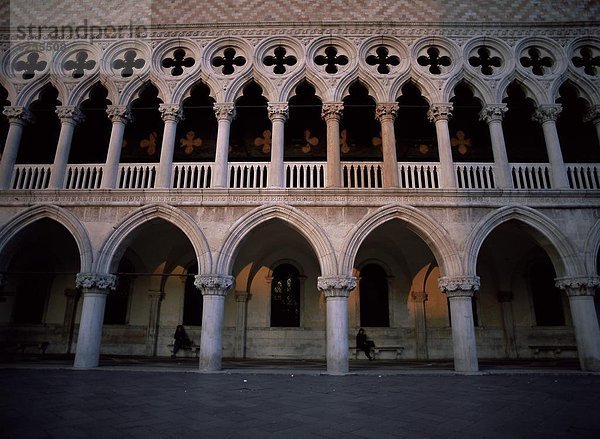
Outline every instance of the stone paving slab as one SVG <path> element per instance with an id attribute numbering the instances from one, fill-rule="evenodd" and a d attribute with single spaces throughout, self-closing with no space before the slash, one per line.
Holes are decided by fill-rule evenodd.
<path id="1" fill-rule="evenodd" d="M 351 375 L 339 377 L 315 373 L 296 374 L 284 373 L 271 374 L 246 372 L 206 374 L 175 370 L 171 373 L 140 371 L 5 368 L 0 370 L 0 436 L 8 438 L 264 438 L 475 438 L 583 438 L 600 437 L 600 376 L 580 374 L 458 375 Z"/>

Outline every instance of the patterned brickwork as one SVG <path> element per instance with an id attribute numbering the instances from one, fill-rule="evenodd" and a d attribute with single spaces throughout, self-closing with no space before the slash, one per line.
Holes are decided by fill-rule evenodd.
<path id="1" fill-rule="evenodd" d="M 389 22 L 436 23 L 476 22 L 499 23 L 589 21 L 600 21 L 600 2 L 596 0 L 579 1 L 571 0 L 472 0 L 460 2 L 444 2 L 437 0 L 386 0 L 295 0 L 279 1 L 267 0 L 258 2 L 253 0 L 192 1 L 188 0 L 115 0 L 101 1 L 85 0 L 77 1 L 53 0 L 32 2 L 27 0 L 0 0 L 0 25 L 80 25 L 86 20 L 89 25 L 121 25 L 130 23 L 147 25 L 241 23 L 322 22 Z"/>

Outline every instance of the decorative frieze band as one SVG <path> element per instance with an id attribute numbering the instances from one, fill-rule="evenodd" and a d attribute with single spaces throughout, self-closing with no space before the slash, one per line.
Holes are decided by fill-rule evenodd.
<path id="1" fill-rule="evenodd" d="M 480 289 L 480 280 L 479 276 L 454 276 L 452 277 L 442 277 L 438 279 L 438 285 L 441 292 L 446 294 L 448 298 L 461 297 L 470 297 Z"/>
<path id="2" fill-rule="evenodd" d="M 578 296 L 594 296 L 595 292 L 600 286 L 600 277 L 596 276 L 582 276 L 578 277 L 564 277 L 555 279 L 555 283 L 556 287 L 565 291 L 567 295 L 571 297 Z"/>
<path id="3" fill-rule="evenodd" d="M 324 293 L 325 297 L 348 297 L 350 291 L 356 287 L 356 277 L 352 276 L 319 276 L 317 284 L 318 289 Z"/>
<path id="4" fill-rule="evenodd" d="M 201 291 L 203 295 L 210 295 L 225 296 L 232 287 L 234 283 L 234 277 L 227 275 L 208 274 L 206 275 L 196 275 L 195 278 L 194 285 Z"/>
<path id="5" fill-rule="evenodd" d="M 76 287 L 86 289 L 111 290 L 115 290 L 117 285 L 117 276 L 110 274 L 86 273 L 77 273 L 76 278 Z"/>
<path id="6" fill-rule="evenodd" d="M 501 104 L 492 104 L 488 105 L 481 110 L 479 114 L 479 119 L 486 122 L 488 124 L 492 122 L 497 121 L 502 122 L 504 115 L 508 109 L 507 104 Z"/>

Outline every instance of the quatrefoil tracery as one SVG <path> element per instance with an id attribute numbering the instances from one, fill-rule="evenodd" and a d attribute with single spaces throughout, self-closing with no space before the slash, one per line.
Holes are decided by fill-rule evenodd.
<path id="1" fill-rule="evenodd" d="M 216 56 L 212 61 L 212 65 L 215 67 L 222 67 L 221 73 L 225 75 L 230 75 L 234 73 L 236 66 L 240 67 L 246 64 L 246 59 L 242 56 L 236 56 L 236 50 L 233 48 L 228 48 L 223 51 L 223 56 Z"/>
<path id="2" fill-rule="evenodd" d="M 292 66 L 297 63 L 297 59 L 292 55 L 286 55 L 287 51 L 286 51 L 285 47 L 279 46 L 274 49 L 274 56 L 270 55 L 266 56 L 263 61 L 264 64 L 269 67 L 273 66 L 273 73 L 278 74 L 284 74 L 286 71 L 286 66 Z"/>
<path id="3" fill-rule="evenodd" d="M 84 76 L 86 70 L 91 70 L 95 67 L 96 63 L 94 60 L 89 60 L 87 59 L 89 55 L 86 51 L 82 50 L 75 55 L 75 60 L 69 60 L 65 61 L 63 65 L 64 69 L 68 71 L 72 71 L 72 77 L 76 79 L 80 78 Z"/>
<path id="4" fill-rule="evenodd" d="M 121 76 L 125 78 L 133 75 L 135 69 L 142 69 L 145 64 L 145 60 L 141 58 L 137 58 L 137 51 L 132 49 L 125 51 L 123 59 L 118 59 L 113 62 L 113 68 L 121 71 Z"/>
<path id="5" fill-rule="evenodd" d="M 482 45 L 477 51 L 478 56 L 471 56 L 468 61 L 471 66 L 476 67 L 481 67 L 482 74 L 487 75 L 493 75 L 493 67 L 502 67 L 502 61 L 500 57 L 496 56 L 491 56 L 490 50 L 486 47 Z"/>
<path id="6" fill-rule="evenodd" d="M 544 75 L 544 68 L 551 68 L 554 64 L 553 59 L 547 56 L 542 56 L 540 50 L 534 47 L 530 47 L 527 52 L 529 56 L 524 56 L 520 58 L 520 62 L 522 66 L 528 68 L 532 67 L 532 73 L 535 75 L 540 76 Z"/>
<path id="7" fill-rule="evenodd" d="M 389 50 L 384 46 L 379 46 L 376 50 L 376 55 L 371 55 L 367 56 L 366 60 L 367 64 L 372 66 L 377 65 L 377 71 L 381 74 L 389 74 L 391 69 L 387 66 L 397 66 L 400 64 L 400 60 L 398 56 L 394 55 L 389 56 Z"/>
<path id="8" fill-rule="evenodd" d="M 572 59 L 573 65 L 578 68 L 584 67 L 584 72 L 591 76 L 596 76 L 597 72 L 597 67 L 600 67 L 600 56 L 594 56 L 592 47 L 582 47 L 579 51 L 581 56 L 574 56 Z"/>
<path id="9" fill-rule="evenodd" d="M 171 68 L 171 76 L 179 76 L 183 74 L 184 68 L 188 68 L 192 67 L 195 63 L 194 58 L 190 57 L 186 57 L 186 51 L 182 48 L 177 48 L 173 53 L 173 58 L 164 58 L 161 63 L 161 66 L 168 69 Z"/>
<path id="10" fill-rule="evenodd" d="M 27 56 L 26 61 L 22 60 L 15 62 L 14 67 L 17 72 L 23 72 L 22 77 L 25 80 L 32 79 L 35 75 L 36 71 L 42 72 L 47 66 L 47 61 L 39 61 L 40 55 L 38 52 L 30 52 Z"/>
<path id="11" fill-rule="evenodd" d="M 338 72 L 338 65 L 341 66 L 347 65 L 349 61 L 347 56 L 343 55 L 337 55 L 338 51 L 334 46 L 327 46 L 324 51 L 325 55 L 317 55 L 314 59 L 315 64 L 321 66 L 325 65 L 325 72 L 330 74 L 334 74 Z"/>
<path id="12" fill-rule="evenodd" d="M 444 55 L 440 57 L 440 51 L 438 48 L 431 46 L 426 50 L 428 56 L 423 55 L 418 57 L 417 60 L 418 64 L 422 66 L 429 66 L 429 71 L 430 73 L 438 75 L 442 73 L 440 66 L 447 67 L 451 65 L 451 61 L 450 57 Z"/>

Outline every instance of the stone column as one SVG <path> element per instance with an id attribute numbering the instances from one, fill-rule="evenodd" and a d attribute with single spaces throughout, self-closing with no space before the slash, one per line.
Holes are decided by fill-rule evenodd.
<path id="1" fill-rule="evenodd" d="M 449 130 L 448 125 L 448 121 L 452 114 L 452 104 L 446 103 L 432 104 L 428 112 L 429 120 L 435 123 L 438 146 L 440 165 L 440 180 L 441 188 L 446 189 L 452 189 L 457 187 L 457 179 L 454 169 Z"/>
<path id="2" fill-rule="evenodd" d="M 327 373 L 335 375 L 340 375 L 348 373 L 349 369 L 348 357 L 349 353 L 348 338 L 348 298 L 350 291 L 356 287 L 356 278 L 352 276 L 322 276 L 318 278 L 318 289 L 324 293 L 326 301 L 327 315 Z"/>
<path id="3" fill-rule="evenodd" d="M 447 295 L 449 301 L 452 325 L 452 337 L 453 345 L 455 370 L 458 372 L 478 372 L 478 366 L 477 351 L 472 308 L 472 295 L 479 290 L 480 281 L 478 276 L 460 276 L 458 277 L 443 277 L 439 278 L 438 284 L 441 291 Z"/>
<path id="4" fill-rule="evenodd" d="M 396 117 L 399 106 L 397 102 L 391 103 L 381 103 L 376 106 L 376 118 L 381 124 L 382 137 L 383 167 L 383 187 L 399 187 L 398 166 L 396 148 L 396 144 L 394 128 L 394 121 Z"/>
<path id="5" fill-rule="evenodd" d="M 71 353 L 77 307 L 78 302 L 81 294 L 78 289 L 65 289 L 66 304 L 64 318 L 63 322 L 62 337 L 65 348 L 65 353 Z"/>
<path id="6" fill-rule="evenodd" d="M 159 166 L 156 184 L 156 188 L 162 188 L 167 189 L 171 188 L 171 180 L 173 164 L 173 155 L 176 136 L 177 125 L 180 120 L 183 120 L 183 114 L 178 104 L 160 104 L 159 109 L 162 118 L 164 122 L 164 127 Z"/>
<path id="7" fill-rule="evenodd" d="M 75 358 L 74 367 L 79 368 L 92 368 L 98 366 L 100 352 L 104 314 L 107 294 L 116 288 L 116 276 L 109 274 L 83 273 L 78 273 L 76 277 L 76 286 L 82 289 L 84 297 Z"/>
<path id="8" fill-rule="evenodd" d="M 214 110 L 218 123 L 218 128 L 216 145 L 215 162 L 211 186 L 218 188 L 228 188 L 228 159 L 231 122 L 236 116 L 234 103 L 214 103 Z"/>
<path id="9" fill-rule="evenodd" d="M 109 117 L 112 122 L 112 127 L 106 161 L 103 169 L 103 173 L 101 185 L 101 189 L 112 189 L 117 187 L 117 183 L 122 145 L 126 124 L 132 120 L 130 111 L 125 105 L 109 105 L 106 110 Z"/>
<path id="10" fill-rule="evenodd" d="M 569 299 L 570 308 L 574 327 L 581 369 L 587 371 L 600 371 L 600 331 L 594 301 L 594 291 L 600 287 L 600 277 L 589 277 L 565 277 L 556 279 L 556 286 L 561 289 L 565 290 Z"/>
<path id="11" fill-rule="evenodd" d="M 540 105 L 532 117 L 534 121 L 542 124 L 542 126 L 549 162 L 551 166 L 551 180 L 553 189 L 562 189 L 569 188 L 566 169 L 563 159 L 559 140 L 556 125 L 556 121 L 562 109 L 561 105 L 557 104 L 549 104 L 545 105 Z"/>
<path id="12" fill-rule="evenodd" d="M 327 176 L 326 187 L 341 187 L 341 172 L 340 149 L 340 122 L 343 111 L 343 102 L 323 103 L 321 116 L 326 121 L 327 137 Z"/>
<path id="13" fill-rule="evenodd" d="M 423 360 L 428 358 L 427 335 L 426 315 L 425 308 L 425 303 L 429 297 L 425 291 L 418 292 L 413 290 L 412 296 L 415 306 L 415 325 L 416 347 L 416 351 L 417 359 Z"/>
<path id="14" fill-rule="evenodd" d="M 285 178 L 284 157 L 284 125 L 289 113 L 289 108 L 287 103 L 268 103 L 268 110 L 269 118 L 272 122 L 271 160 L 269 170 L 269 187 L 278 187 L 283 188 L 286 184 Z"/>
<path id="15" fill-rule="evenodd" d="M 61 122 L 61 128 L 56 151 L 54 161 L 51 170 L 48 189 L 62 189 L 64 186 L 67 165 L 70 152 L 73 134 L 76 125 L 84 120 L 84 115 L 77 107 L 71 106 L 63 106 L 55 108 Z"/>
<path id="16" fill-rule="evenodd" d="M 600 105 L 591 106 L 584 116 L 584 122 L 591 122 L 594 124 L 599 142 L 600 142 Z"/>
<path id="17" fill-rule="evenodd" d="M 214 275 L 196 275 L 194 284 L 203 293 L 203 308 L 199 368 L 204 371 L 216 371 L 221 369 L 223 344 L 222 343 L 222 337 L 224 317 L 224 305 L 225 297 L 235 281 L 232 276 L 212 274 Z"/>
<path id="18" fill-rule="evenodd" d="M 501 305 L 503 320 L 503 329 L 505 344 L 505 353 L 508 358 L 518 358 L 518 353 L 516 347 L 516 343 L 513 313 L 512 307 L 513 295 L 512 291 L 498 291 L 497 298 Z"/>
<path id="19" fill-rule="evenodd" d="M 149 356 L 157 356 L 157 345 L 159 328 L 160 310 L 162 302 L 165 296 L 164 292 L 155 290 L 151 290 L 148 296 L 150 303 L 149 317 L 146 340 L 146 354 Z"/>
<path id="20" fill-rule="evenodd" d="M 236 307 L 236 320 L 235 341 L 234 358 L 245 358 L 246 351 L 247 315 L 247 303 L 249 295 L 247 291 L 235 291 Z"/>
<path id="21" fill-rule="evenodd" d="M 8 118 L 9 124 L 9 129 L 0 164 L 0 190 L 9 189 L 18 153 L 23 131 L 25 125 L 32 122 L 33 118 L 31 114 L 26 108 L 18 106 L 4 107 L 3 114 Z"/>
<path id="22" fill-rule="evenodd" d="M 494 160 L 494 174 L 495 186 L 498 188 L 513 188 L 510 165 L 508 160 L 502 126 L 502 122 L 504 114 L 507 110 L 507 104 L 492 104 L 488 105 L 482 109 L 479 115 L 480 119 L 486 122 L 489 128 L 492 147 Z"/>

